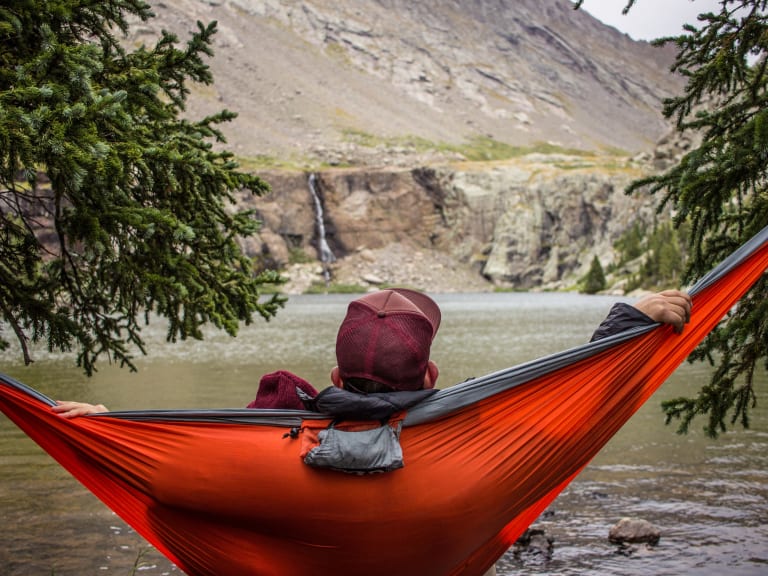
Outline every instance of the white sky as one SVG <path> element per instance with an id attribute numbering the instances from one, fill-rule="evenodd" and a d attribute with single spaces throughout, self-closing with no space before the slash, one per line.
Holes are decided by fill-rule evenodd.
<path id="1" fill-rule="evenodd" d="M 616 28 L 637 40 L 650 40 L 665 36 L 677 35 L 681 33 L 683 24 L 688 23 L 697 25 L 696 15 L 706 12 L 713 12 L 718 13 L 720 6 L 718 0 L 638 0 L 626 16 L 622 14 L 622 10 L 627 4 L 626 0 L 584 0 L 581 8 L 605 23 Z"/>

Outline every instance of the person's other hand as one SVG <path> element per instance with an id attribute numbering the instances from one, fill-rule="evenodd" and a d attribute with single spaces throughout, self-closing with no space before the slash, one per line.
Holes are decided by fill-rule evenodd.
<path id="1" fill-rule="evenodd" d="M 686 293 L 676 290 L 668 290 L 648 295 L 643 297 L 634 304 L 634 307 L 644 313 L 652 319 L 657 322 L 673 325 L 676 333 L 681 333 L 685 324 L 690 321 L 690 314 L 692 303 L 690 296 Z"/>
<path id="2" fill-rule="evenodd" d="M 70 418 L 98 413 L 108 412 L 108 409 L 103 405 L 94 405 L 86 403 L 70 401 L 56 401 L 56 405 L 52 407 L 52 411 L 66 418 Z"/>

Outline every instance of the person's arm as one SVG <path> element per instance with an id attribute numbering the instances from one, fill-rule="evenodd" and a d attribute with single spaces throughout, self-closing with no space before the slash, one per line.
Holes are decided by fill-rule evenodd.
<path id="1" fill-rule="evenodd" d="M 56 413 L 65 418 L 71 418 L 79 416 L 83 416 L 91 414 L 108 412 L 109 410 L 103 405 L 94 405 L 86 403 L 70 401 L 56 401 L 56 405 L 51 408 L 54 413 Z"/>
<path id="2" fill-rule="evenodd" d="M 676 290 L 668 290 L 643 296 L 633 305 L 622 303 L 615 304 L 611 309 L 608 315 L 599 326 L 592 336 L 591 341 L 598 340 L 624 331 L 634 327 L 658 323 L 672 324 L 677 333 L 681 333 L 685 324 L 690 320 L 691 300 L 689 294 Z"/>

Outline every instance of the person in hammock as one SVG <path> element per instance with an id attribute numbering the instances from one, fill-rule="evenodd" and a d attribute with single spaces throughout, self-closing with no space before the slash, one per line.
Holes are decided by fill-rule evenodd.
<path id="1" fill-rule="evenodd" d="M 417 401 L 425 396 L 413 396 L 413 392 L 434 390 L 439 374 L 438 366 L 430 359 L 431 345 L 440 324 L 441 316 L 439 306 L 428 295 L 412 290 L 396 288 L 369 293 L 351 302 L 338 331 L 336 344 L 337 366 L 332 369 L 330 378 L 334 388 L 358 395 L 387 395 L 387 400 L 396 402 L 401 392 L 410 393 L 411 401 Z M 690 319 L 691 299 L 686 293 L 676 290 L 668 290 L 644 296 L 633 304 L 616 303 L 592 335 L 592 341 L 636 327 L 656 323 L 671 324 L 679 334 Z M 253 409 L 313 409 L 312 400 L 318 396 L 317 390 L 308 382 L 289 372 L 283 370 L 264 375 L 261 379 L 256 398 L 246 406 Z M 71 401 L 59 401 L 51 410 L 66 418 L 109 411 L 106 406 Z M 342 396 L 341 402 L 350 401 Z"/>
<path id="2" fill-rule="evenodd" d="M 338 331 L 336 344 L 337 366 L 332 369 L 330 376 L 333 386 L 319 393 L 308 382 L 287 371 L 277 371 L 261 377 L 256 399 L 246 407 L 257 409 L 311 409 L 323 412 L 322 406 L 331 406 L 335 411 L 348 409 L 355 417 L 376 419 L 382 415 L 378 410 L 384 409 L 393 412 L 418 402 L 432 392 L 439 374 L 437 366 L 430 358 L 430 349 L 441 320 L 440 308 L 432 299 L 423 293 L 405 289 L 388 289 L 368 294 L 351 302 Z M 633 305 L 615 304 L 591 338 L 595 340 L 635 327 L 659 322 L 673 325 L 679 333 L 690 318 L 691 298 L 686 294 L 675 289 L 645 296 Z M 51 409 L 66 418 L 108 411 L 106 406 L 67 401 L 59 403 Z M 483 576 L 495 576 L 496 568 L 492 566 Z M 323 404 L 317 401 L 324 396 Z"/>

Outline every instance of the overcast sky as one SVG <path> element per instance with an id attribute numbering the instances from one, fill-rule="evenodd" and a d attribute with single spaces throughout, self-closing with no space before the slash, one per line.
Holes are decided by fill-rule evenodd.
<path id="1" fill-rule="evenodd" d="M 616 28 L 637 40 L 650 40 L 664 36 L 677 35 L 682 32 L 682 25 L 686 23 L 697 24 L 696 15 L 705 12 L 719 12 L 719 2 L 715 0 L 638 0 L 626 16 L 621 13 L 627 2 L 624 0 L 585 0 L 581 8 L 605 23 Z"/>

